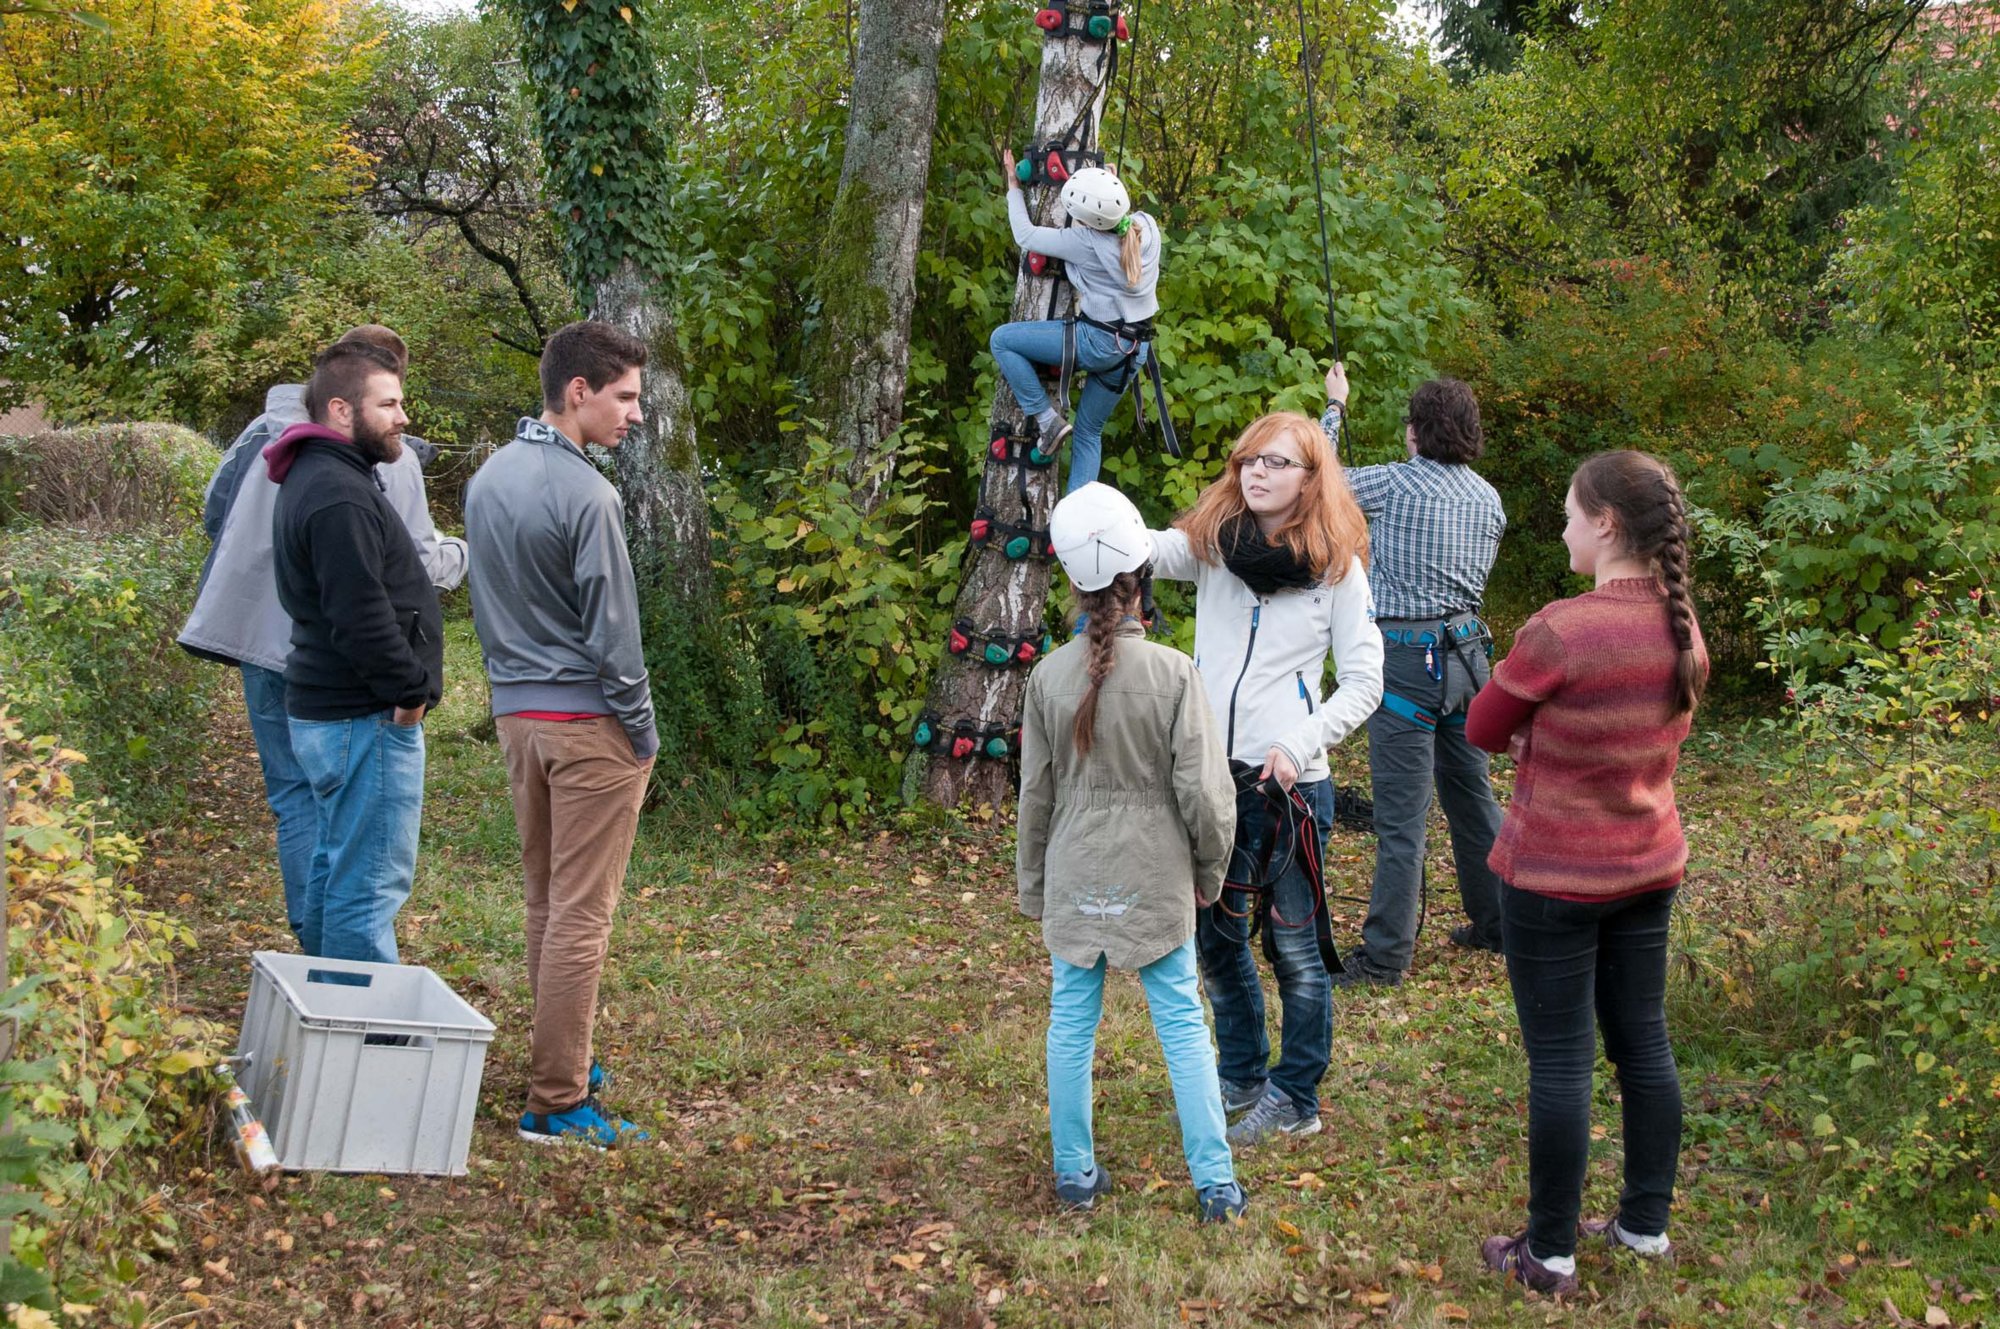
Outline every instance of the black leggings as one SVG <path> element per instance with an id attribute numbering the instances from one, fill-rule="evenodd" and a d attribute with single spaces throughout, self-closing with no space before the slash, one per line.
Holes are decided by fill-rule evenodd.
<path id="1" fill-rule="evenodd" d="M 1573 1255 L 1588 1157 L 1597 1026 L 1602 1026 L 1606 1057 L 1615 1067 L 1623 1103 L 1624 1179 L 1617 1220 L 1633 1235 L 1665 1234 L 1678 1163 L 1682 1121 L 1682 1095 L 1664 1014 L 1668 922 L 1675 891 L 1668 889 L 1600 904 L 1567 901 L 1502 885 L 1503 945 L 1529 1069 L 1529 1237 L 1537 1258 Z"/>

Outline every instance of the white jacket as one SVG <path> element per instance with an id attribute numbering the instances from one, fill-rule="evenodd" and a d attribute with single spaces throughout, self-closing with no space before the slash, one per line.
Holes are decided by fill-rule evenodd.
<path id="1" fill-rule="evenodd" d="M 214 543 L 198 589 L 196 603 L 178 639 L 183 647 L 206 658 L 282 672 L 291 648 L 291 622 L 278 601 L 272 558 L 272 522 L 279 486 L 271 481 L 259 452 L 288 426 L 307 421 L 302 384 L 280 384 L 268 390 L 265 413 L 252 422 L 227 451 L 212 480 L 203 520 Z M 448 591 L 464 580 L 468 561 L 464 540 L 439 534 L 430 515 L 421 466 L 414 450 L 406 445 L 396 462 L 374 468 L 385 496 L 407 527 L 434 587 Z M 228 484 L 233 492 L 216 494 L 217 484 Z"/>
<path id="2" fill-rule="evenodd" d="M 1195 660 L 1231 758 L 1261 768 L 1273 746 L 1285 753 L 1305 783 L 1329 777 L 1326 751 L 1364 723 L 1380 704 L 1383 690 L 1383 643 L 1375 623 L 1366 569 L 1358 558 L 1339 583 L 1258 596 L 1225 566 L 1210 566 L 1195 557 L 1183 532 L 1153 530 L 1155 577 L 1196 583 Z M 1324 698 L 1318 693 L 1329 653 L 1336 667 L 1336 688 Z"/>

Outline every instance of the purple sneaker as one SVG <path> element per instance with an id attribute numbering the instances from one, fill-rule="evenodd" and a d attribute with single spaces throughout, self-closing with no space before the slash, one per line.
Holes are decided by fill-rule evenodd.
<path id="1" fill-rule="evenodd" d="M 1482 1257 L 1489 1268 L 1518 1281 L 1527 1289 L 1553 1296 L 1569 1296 L 1578 1293 L 1580 1285 L 1575 1273 L 1556 1273 L 1531 1254 L 1525 1232 L 1517 1236 L 1494 1236 L 1483 1240 L 1481 1248 Z"/>

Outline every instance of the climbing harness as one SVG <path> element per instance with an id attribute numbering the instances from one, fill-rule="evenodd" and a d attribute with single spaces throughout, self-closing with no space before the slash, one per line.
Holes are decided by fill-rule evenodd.
<path id="1" fill-rule="evenodd" d="M 995 668 L 1012 668 L 1032 665 L 1048 652 L 1052 643 L 1048 634 L 1014 636 L 997 629 L 986 631 L 977 630 L 969 619 L 958 619 L 951 627 L 947 642 L 948 653 L 956 656 L 975 655 L 982 663 Z"/>
<path id="2" fill-rule="evenodd" d="M 1059 400 L 1068 403 L 1076 367 L 1076 324 L 1081 323 L 1112 334 L 1118 342 L 1122 360 L 1115 370 L 1087 372 L 1119 375 L 1113 390 L 1121 397 L 1128 391 L 1132 391 L 1137 422 L 1142 432 L 1148 427 L 1144 387 L 1137 384 L 1142 373 L 1150 379 L 1163 452 L 1177 460 L 1184 454 L 1167 406 L 1157 354 L 1151 350 L 1156 331 L 1152 319 L 1135 322 L 1108 322 L 1094 319 L 1078 311 L 1064 320 L 1063 354 L 1058 377 Z"/>
<path id="3" fill-rule="evenodd" d="M 1261 931 L 1264 955 L 1277 965 L 1276 928 L 1294 929 L 1313 926 L 1323 965 L 1329 974 L 1342 972 L 1344 968 L 1331 934 L 1319 828 L 1309 803 L 1297 788 L 1282 789 L 1275 780 L 1259 779 L 1256 767 L 1232 759 L 1230 766 L 1237 793 L 1238 842 L 1233 846 L 1217 908 L 1232 917 L 1249 917 L 1251 936 Z M 1275 887 L 1295 861 L 1303 863 L 1314 899 L 1306 919 L 1286 920 L 1275 908 Z M 1244 847 L 1242 828 L 1256 825 L 1260 817 L 1267 824 L 1259 853 Z M 1240 913 L 1228 908 L 1228 890 L 1254 895 L 1256 901 Z M 1272 860 L 1282 839 L 1285 856 L 1273 871 Z"/>
<path id="4" fill-rule="evenodd" d="M 981 726 L 970 720 L 960 720 L 947 723 L 926 710 L 919 718 L 912 731 L 913 748 L 937 755 L 947 755 L 957 759 L 978 758 L 1005 760 L 1019 755 L 1020 726 Z"/>

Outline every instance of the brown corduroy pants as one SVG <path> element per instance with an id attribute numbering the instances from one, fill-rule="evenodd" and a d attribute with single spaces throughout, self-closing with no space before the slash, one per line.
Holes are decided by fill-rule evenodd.
<path id="1" fill-rule="evenodd" d="M 497 721 L 522 849 L 525 894 L 527 967 L 534 1002 L 528 1113 L 554 1113 L 571 1109 L 586 1097 L 598 987 L 608 949 L 613 916 L 634 841 L 639 810 L 653 761 L 636 759 L 623 728 L 611 716 L 569 723 L 502 716 Z"/>

